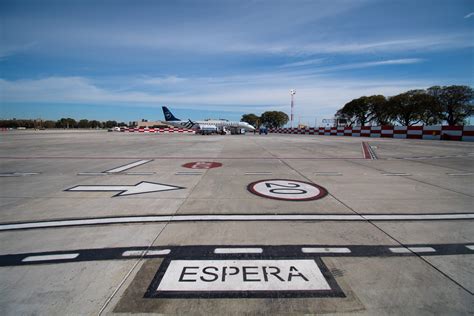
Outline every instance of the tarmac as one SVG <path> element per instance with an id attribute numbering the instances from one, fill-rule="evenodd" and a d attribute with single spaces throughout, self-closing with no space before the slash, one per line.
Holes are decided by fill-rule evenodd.
<path id="1" fill-rule="evenodd" d="M 0 315 L 63 314 L 105 315 L 143 313 L 172 314 L 327 314 L 354 313 L 366 315 L 395 314 L 447 314 L 472 315 L 474 311 L 474 143 L 423 140 L 272 134 L 212 136 L 168 134 L 109 133 L 102 131 L 14 131 L 0 134 Z"/>

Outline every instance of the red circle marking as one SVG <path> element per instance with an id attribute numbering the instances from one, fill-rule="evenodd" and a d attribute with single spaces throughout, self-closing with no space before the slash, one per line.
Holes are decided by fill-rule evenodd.
<path id="1" fill-rule="evenodd" d="M 247 190 L 256 195 L 266 198 L 278 200 L 291 201 L 307 201 L 320 199 L 324 197 L 328 194 L 328 192 L 325 188 L 314 183 L 297 180 L 283 179 L 267 179 L 263 180 L 259 180 L 251 183 L 247 186 Z M 258 184 L 263 182 L 267 182 L 268 181 L 287 181 L 301 183 L 312 186 L 318 189 L 320 193 L 316 195 L 311 197 L 300 199 L 286 198 L 282 198 L 271 196 L 269 196 L 257 191 L 254 187 Z"/>
<path id="2" fill-rule="evenodd" d="M 216 162 L 198 161 L 196 162 L 190 162 L 182 165 L 182 167 L 193 169 L 208 169 L 220 167 L 222 166 L 222 163 Z"/>

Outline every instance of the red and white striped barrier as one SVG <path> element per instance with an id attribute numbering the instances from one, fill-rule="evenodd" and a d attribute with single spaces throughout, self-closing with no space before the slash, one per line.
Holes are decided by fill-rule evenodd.
<path id="1" fill-rule="evenodd" d="M 120 131 L 123 132 L 128 132 L 149 133 L 160 133 L 165 134 L 172 133 L 191 134 L 195 134 L 194 130 L 179 128 L 121 128 Z"/>
<path id="2" fill-rule="evenodd" d="M 461 141 L 474 141 L 474 126 L 388 126 L 357 126 L 353 127 L 339 127 L 299 128 L 285 128 L 269 129 L 270 133 L 296 134 L 307 135 L 347 136 L 358 137 L 378 137 L 387 138 L 410 139 L 448 140 Z"/>

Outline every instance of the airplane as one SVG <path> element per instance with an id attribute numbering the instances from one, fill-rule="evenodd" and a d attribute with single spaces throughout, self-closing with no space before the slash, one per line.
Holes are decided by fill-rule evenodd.
<path id="1" fill-rule="evenodd" d="M 224 132 L 227 130 L 233 131 L 237 134 L 240 134 L 242 129 L 246 131 L 254 131 L 255 127 L 246 122 L 242 122 L 222 120 L 216 120 L 194 121 L 191 120 L 185 121 L 176 118 L 166 106 L 163 106 L 162 108 L 166 123 L 171 125 L 175 127 L 193 129 L 202 131 L 206 131 L 206 133 L 219 132 Z"/>

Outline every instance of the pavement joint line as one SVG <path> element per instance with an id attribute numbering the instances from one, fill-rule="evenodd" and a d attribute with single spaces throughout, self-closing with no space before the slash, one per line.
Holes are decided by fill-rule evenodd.
<path id="1" fill-rule="evenodd" d="M 474 295 L 474 293 L 462 284 L 440 269 L 434 265 L 425 258 L 419 254 L 415 253 L 423 262 L 443 276 L 448 280 L 455 284 L 469 294 Z M 404 247 L 403 243 L 379 226 L 373 221 L 368 221 L 374 227 L 401 246 Z M 355 162 L 356 161 L 347 161 L 350 163 L 379 171 L 384 172 L 381 170 L 373 166 L 374 165 L 370 166 Z M 335 199 L 341 203 L 354 212 L 358 214 L 358 212 L 353 209 L 343 202 L 331 194 Z M 429 185 L 431 184 L 412 178 L 404 178 L 410 180 L 411 180 Z M 441 187 L 434 185 L 433 186 L 453 192 L 460 194 L 461 193 Z M 462 195 L 469 196 L 471 195 L 464 194 Z"/>
<path id="2" fill-rule="evenodd" d="M 316 248 L 303 247 L 301 250 L 304 253 L 349 253 L 352 251 L 348 248 L 342 247 L 320 248 L 322 247 Z"/>
<path id="3" fill-rule="evenodd" d="M 435 213 L 433 214 L 240 214 L 242 215 L 235 214 L 225 215 L 205 214 L 195 215 L 191 214 L 175 215 L 159 215 L 127 216 L 94 218 L 54 220 L 29 222 L 5 223 L 0 224 L 0 231 L 32 229 L 86 226 L 93 225 L 126 224 L 186 222 L 197 222 L 216 221 L 220 222 L 237 221 L 309 221 L 411 221 L 456 220 L 474 220 L 474 213 L 459 213 L 441 214 Z"/>
<path id="4" fill-rule="evenodd" d="M 74 259 L 78 257 L 80 253 L 68 253 L 70 254 L 66 254 L 46 255 L 35 255 L 26 257 L 21 261 L 24 262 L 29 262 L 44 261 L 63 260 Z"/>
<path id="5" fill-rule="evenodd" d="M 264 249 L 260 248 L 215 248 L 214 251 L 215 254 L 228 254 L 247 253 L 262 253 Z"/>
<path id="6" fill-rule="evenodd" d="M 419 254 L 415 253 L 422 261 L 433 269 L 465 291 L 470 294 L 474 296 L 474 293 L 464 286 L 459 282 L 452 278 L 452 277 L 435 266 L 430 262 L 421 256 Z M 388 237 L 399 245 L 403 246 L 403 243 L 393 236 L 384 230 L 373 221 L 368 220 L 368 223 L 380 231 Z M 294 168 L 288 163 L 282 159 L 278 160 L 283 163 L 302 177 L 310 182 L 313 181 L 296 169 Z M 361 216 L 358 212 L 329 192 L 328 191 L 328 195 L 331 196 L 348 209 L 352 211 L 352 212 Z M 348 160 L 348 162 L 354 164 L 368 168 L 371 168 L 380 171 L 382 171 L 372 166 L 367 166 L 363 164 L 357 162 L 353 160 Z M 412 179 L 421 183 L 425 183 L 424 182 L 411 178 L 405 178 L 408 179 Z M 261 147 L 268 152 L 270 152 L 262 146 Z M 470 195 L 464 194 L 462 194 L 468 196 Z M 449 190 L 455 192 L 457 191 Z M 438 187 L 442 189 L 442 187 Z"/>

